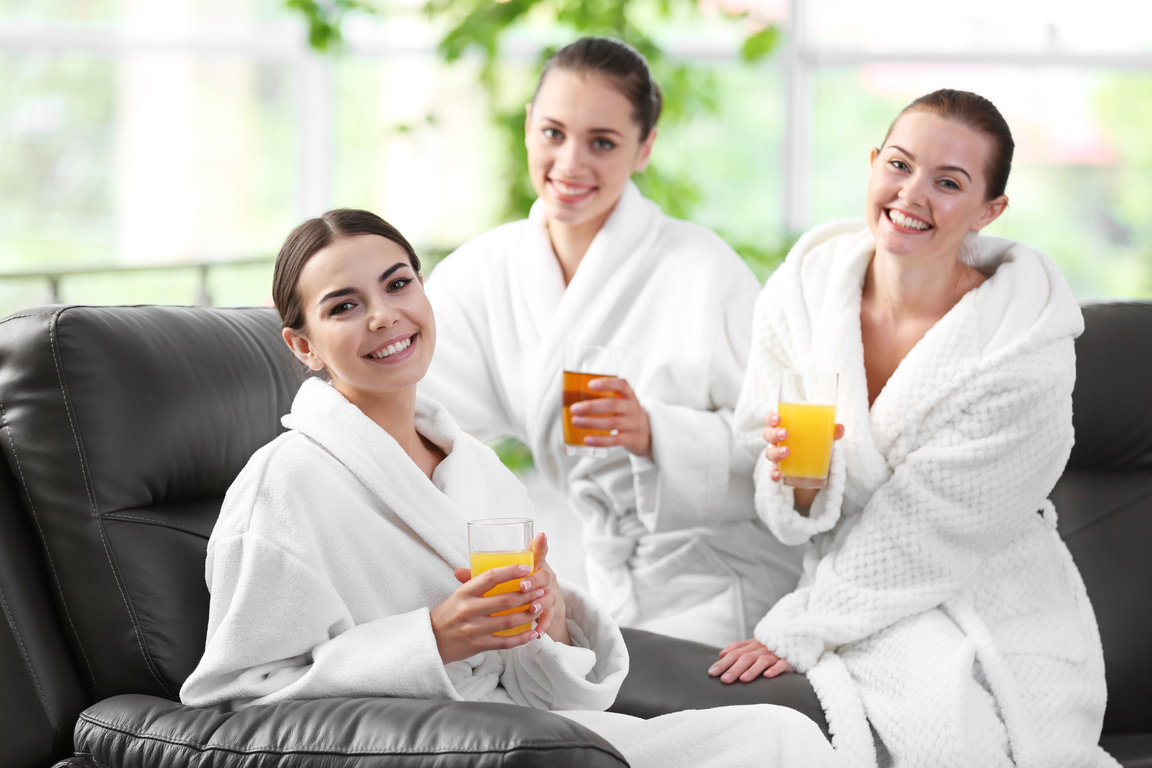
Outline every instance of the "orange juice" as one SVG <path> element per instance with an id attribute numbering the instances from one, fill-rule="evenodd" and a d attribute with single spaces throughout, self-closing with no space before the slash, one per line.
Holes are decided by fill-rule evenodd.
<path id="1" fill-rule="evenodd" d="M 471 575 L 475 577 L 488 570 L 495 568 L 512 565 L 523 564 L 534 568 L 534 559 L 531 550 L 522 551 L 488 552 L 471 552 L 470 557 Z M 499 584 L 484 594 L 485 597 L 519 591 L 519 579 Z M 515 635 L 531 629 L 531 621 L 511 629 L 499 631 L 494 634 L 502 636 Z M 519 611 L 528 611 L 528 605 L 496 613 L 492 616 L 500 616 Z"/>
<path id="2" fill-rule="evenodd" d="M 584 446 L 584 436 L 606 436 L 610 434 L 609 430 L 576 427 L 571 424 L 570 406 L 577 402 L 604 397 L 619 397 L 617 392 L 599 392 L 591 390 L 587 386 L 590 381 L 597 378 L 609 378 L 606 374 L 588 373 L 577 373 L 565 370 L 563 374 L 563 422 L 564 444 L 579 446 Z"/>
<path id="3" fill-rule="evenodd" d="M 835 405 L 803 404 L 780 402 L 777 409 L 780 416 L 780 426 L 787 430 L 788 438 L 780 444 L 789 447 L 789 455 L 779 462 L 785 484 L 801 487 L 819 488 L 825 485 L 833 442 L 835 423 Z"/>

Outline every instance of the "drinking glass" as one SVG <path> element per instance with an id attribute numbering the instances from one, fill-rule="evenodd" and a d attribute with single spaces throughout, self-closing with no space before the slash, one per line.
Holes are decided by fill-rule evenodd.
<path id="1" fill-rule="evenodd" d="M 602 458 L 608 455 L 608 448 L 584 445 L 585 436 L 609 436 L 609 430 L 572 426 L 570 405 L 585 400 L 606 397 L 619 397 L 617 392 L 599 392 L 588 389 L 588 384 L 592 379 L 619 376 L 619 351 L 615 348 L 593 345 L 570 345 L 565 348 L 562 391 L 563 401 L 563 417 L 564 453 L 571 456 Z"/>
<path id="2" fill-rule="evenodd" d="M 780 427 L 787 431 L 787 438 L 778 445 L 788 446 L 789 454 L 778 463 L 786 485 L 803 488 L 823 488 L 826 484 L 834 436 L 838 373 L 787 369 L 781 372 L 777 411 L 780 416 Z"/>
<path id="3" fill-rule="evenodd" d="M 492 518 L 468 522 L 468 536 L 471 574 L 473 578 L 490 569 L 510 565 L 523 564 L 534 568 L 534 558 L 531 549 L 533 534 L 533 520 L 526 518 Z M 519 591 L 520 578 L 498 585 L 484 594 L 485 597 Z M 518 634 L 531 629 L 532 621 L 507 630 L 497 631 L 496 635 L 506 636 Z M 519 611 L 528 611 L 528 605 L 496 613 L 492 616 L 500 616 Z"/>

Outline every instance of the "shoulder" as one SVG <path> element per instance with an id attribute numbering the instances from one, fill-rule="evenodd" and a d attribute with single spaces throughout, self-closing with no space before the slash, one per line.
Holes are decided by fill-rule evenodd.
<path id="1" fill-rule="evenodd" d="M 334 457 L 306 436 L 294 430 L 289 430 L 255 452 L 228 488 L 212 535 L 213 539 L 244 534 L 251 530 L 283 526 L 305 505 L 291 503 L 292 499 L 305 500 L 332 486 L 338 486 L 345 470 Z"/>
<path id="2" fill-rule="evenodd" d="M 478 270 L 487 270 L 507 260 L 514 251 L 514 246 L 525 233 L 530 221 L 525 219 L 503 224 L 470 239 L 453 251 L 432 269 L 429 276 L 429 284 L 433 285 L 443 281 L 465 279 Z"/>
<path id="3" fill-rule="evenodd" d="M 733 286 L 733 288 L 759 291 L 760 283 L 748 265 L 730 245 L 717 233 L 702 225 L 674 218 L 661 214 L 659 238 L 657 249 L 657 268 L 661 273 L 678 281 L 685 281 L 689 274 L 697 275 L 692 282 L 698 285 L 700 279 Z"/>

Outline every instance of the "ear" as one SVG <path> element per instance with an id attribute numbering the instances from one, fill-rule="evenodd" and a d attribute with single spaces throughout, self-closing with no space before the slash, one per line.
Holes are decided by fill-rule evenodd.
<path id="1" fill-rule="evenodd" d="M 320 371 L 325 367 L 324 363 L 311 348 L 311 344 L 304 335 L 290 328 L 282 328 L 282 337 L 291 351 L 305 366 L 314 371 Z"/>
<path id="2" fill-rule="evenodd" d="M 970 229 L 977 231 L 983 228 L 994 221 L 1003 213 L 1007 206 L 1008 202 L 1007 196 L 1002 195 L 986 203 L 983 212 Z"/>
<path id="3" fill-rule="evenodd" d="M 646 139 L 641 143 L 635 164 L 632 172 L 640 172 L 646 169 L 649 161 L 653 145 L 657 135 L 657 130 L 654 126 L 650 131 Z"/>
<path id="4" fill-rule="evenodd" d="M 873 148 L 870 152 L 870 156 L 869 165 L 873 165 L 879 153 L 880 149 L 878 148 Z"/>

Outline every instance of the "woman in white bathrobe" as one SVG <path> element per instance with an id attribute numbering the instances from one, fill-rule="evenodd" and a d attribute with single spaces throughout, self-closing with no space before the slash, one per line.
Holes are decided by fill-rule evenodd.
<path id="1" fill-rule="evenodd" d="M 208 545 L 206 575 L 211 597 L 205 656 L 180 690 L 185 704 L 246 706 L 298 699 L 352 696 L 395 696 L 509 703 L 556 711 L 599 732 L 636 767 L 841 765 L 815 723 L 791 709 L 762 705 L 676 713 L 648 720 L 606 712 L 628 670 L 627 650 L 613 620 L 578 589 L 558 582 L 548 563 L 543 533 L 533 541 L 536 569 L 506 565 L 470 579 L 465 527 L 470 519 L 532 515 L 526 491 L 492 451 L 461 431 L 442 406 L 415 393 L 436 344 L 436 327 L 415 254 L 399 232 L 371 213 L 341 209 L 304 223 L 289 236 L 275 266 L 274 295 L 283 319 L 285 341 L 305 366 L 326 376 L 305 381 L 283 423 L 289 430 L 256 453 L 230 487 Z M 522 614 L 493 617 L 493 613 L 525 605 L 536 622 L 534 629 L 506 638 L 492 633 L 523 623 Z M 520 579 L 520 592 L 483 597 L 499 583 Z M 731 739 L 729 729 L 748 730 L 753 738 Z"/>
<path id="2" fill-rule="evenodd" d="M 435 268 L 427 289 L 443 333 L 422 392 L 443 403 L 465 430 L 484 441 L 511 435 L 530 447 L 536 468 L 581 520 L 588 587 L 619 623 L 721 646 L 747 635 L 774 601 L 794 587 L 799 575 L 799 551 L 781 544 L 753 514 L 752 459 L 735 444 L 730 420 L 745 366 L 758 281 L 734 251 L 709 229 L 667 217 L 629 179 L 646 166 L 655 138 L 661 97 L 642 56 L 623 42 L 587 37 L 557 52 L 546 64 L 525 121 L 528 170 L 539 197 L 526 220 L 505 224 L 466 243 Z M 573 458 L 563 453 L 561 378 L 564 350 L 567 344 L 604 344 L 621 350 L 621 377 L 599 379 L 594 387 L 615 392 L 620 399 L 587 401 L 572 407 L 586 425 L 618 430 L 614 436 L 588 439 L 589 444 L 612 447 L 607 458 Z"/>
<path id="3" fill-rule="evenodd" d="M 798 670 L 807 674 L 824 706 L 836 750 L 853 766 L 1011 766 L 1045 768 L 1116 764 L 1098 747 L 1105 702 L 1103 659 L 1095 619 L 1078 572 L 1056 530 L 1055 511 L 1047 497 L 1063 469 L 1073 443 L 1071 400 L 1075 371 L 1073 339 L 1083 330 L 1078 304 L 1049 257 L 1020 243 L 977 234 L 1003 211 L 1013 143 L 1005 121 L 991 103 L 973 93 L 940 90 L 915 101 L 898 116 L 881 147 L 872 152 L 865 221 L 833 222 L 805 234 L 767 284 L 755 310 L 753 350 L 736 414 L 737 425 L 757 447 L 756 510 L 784 542 L 808 545 L 800 586 L 765 615 L 750 640 L 727 647 L 710 672 L 731 683 Z M 778 375 L 785 367 L 839 372 L 838 431 L 828 485 L 818 492 L 784 486 L 776 463 L 788 453 L 787 431 L 776 411 Z"/>

